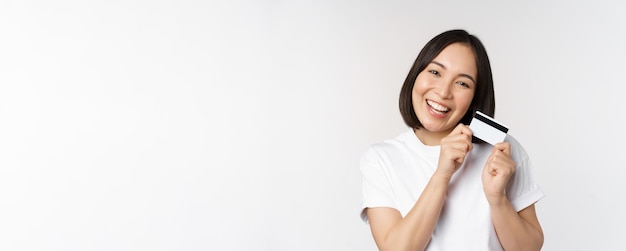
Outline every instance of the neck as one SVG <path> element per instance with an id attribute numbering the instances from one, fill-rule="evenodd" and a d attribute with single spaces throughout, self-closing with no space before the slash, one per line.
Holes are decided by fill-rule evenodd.
<path id="1" fill-rule="evenodd" d="M 441 139 L 450 134 L 451 130 L 447 131 L 449 130 L 439 132 L 435 132 L 429 131 L 423 128 L 418 128 L 420 129 L 413 129 L 414 132 L 417 137 L 424 145 L 431 146 L 436 146 L 441 144 Z"/>

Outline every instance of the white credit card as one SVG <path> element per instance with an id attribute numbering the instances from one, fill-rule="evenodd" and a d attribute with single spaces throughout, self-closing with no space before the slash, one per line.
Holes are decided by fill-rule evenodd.
<path id="1" fill-rule="evenodd" d="M 479 139 L 492 145 L 503 142 L 509 129 L 505 126 L 487 115 L 477 110 L 469 126 L 472 131 L 474 137 Z"/>

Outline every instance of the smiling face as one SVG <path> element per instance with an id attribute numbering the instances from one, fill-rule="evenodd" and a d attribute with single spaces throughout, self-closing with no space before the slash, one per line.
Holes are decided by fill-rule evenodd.
<path id="1" fill-rule="evenodd" d="M 424 143 L 437 145 L 442 138 L 451 132 L 463 117 L 469 108 L 476 90 L 477 70 L 475 56 L 472 49 L 469 45 L 460 43 L 453 43 L 442 50 L 426 67 L 417 77 L 412 90 L 412 100 L 415 113 L 423 127 L 415 131 L 417 135 Z"/>

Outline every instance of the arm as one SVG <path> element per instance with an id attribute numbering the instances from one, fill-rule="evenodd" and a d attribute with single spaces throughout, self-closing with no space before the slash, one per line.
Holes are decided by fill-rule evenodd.
<path id="1" fill-rule="evenodd" d="M 367 211 L 372 233 L 379 250 L 424 250 L 429 241 L 438 220 L 445 198 L 448 186 L 449 178 L 441 177 L 437 175 L 433 175 L 418 200 L 404 219 L 398 210 L 391 208 L 382 207 L 378 208 L 368 208 Z"/>
<path id="2" fill-rule="evenodd" d="M 506 196 L 505 189 L 509 179 L 515 170 L 515 164 L 510 156 L 510 145 L 507 143 L 500 143 L 495 146 L 491 156 L 489 158 L 483 172 L 483 186 L 491 211 L 491 216 L 499 241 L 505 250 L 540 250 L 543 244 L 543 233 L 541 227 L 537 218 L 534 205 L 531 205 L 517 213 Z"/>
<path id="3" fill-rule="evenodd" d="M 437 168 L 435 172 L 432 176 L 413 207 L 403 219 L 401 215 L 396 209 L 388 208 L 367 208 L 367 213 L 373 237 L 377 245 L 380 250 L 424 250 L 430 240 L 432 234 L 438 221 L 445 200 L 449 182 L 452 176 L 463 162 L 466 155 L 472 148 L 471 139 L 471 131 L 467 126 L 460 124 L 449 135 L 442 139 L 441 144 L 441 151 Z"/>
<path id="4" fill-rule="evenodd" d="M 499 203 L 490 204 L 491 214 L 495 229 L 501 244 L 505 250 L 540 250 L 543 244 L 543 233 L 535 212 L 534 204 L 517 213 L 507 198 Z"/>

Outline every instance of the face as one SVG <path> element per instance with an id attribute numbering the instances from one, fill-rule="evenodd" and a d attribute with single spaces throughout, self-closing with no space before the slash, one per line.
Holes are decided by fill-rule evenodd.
<path id="1" fill-rule="evenodd" d="M 446 134 L 452 131 L 460 121 L 468 110 L 473 98 L 476 89 L 477 69 L 474 53 L 469 45 L 458 43 L 453 43 L 442 50 L 438 56 L 436 56 L 418 76 L 415 82 L 412 92 L 413 107 L 417 116 L 423 127 L 427 132 L 444 133 Z"/>

